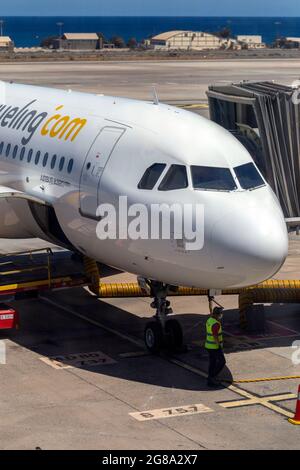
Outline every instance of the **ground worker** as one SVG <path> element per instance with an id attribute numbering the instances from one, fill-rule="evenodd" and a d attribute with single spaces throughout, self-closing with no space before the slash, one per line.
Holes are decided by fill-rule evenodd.
<path id="1" fill-rule="evenodd" d="M 212 311 L 206 323 L 206 340 L 205 347 L 209 355 L 209 364 L 208 379 L 207 384 L 209 387 L 216 388 L 220 386 L 220 382 L 215 379 L 225 366 L 226 362 L 223 350 L 223 338 L 221 321 L 223 316 L 223 307 L 215 307 Z"/>

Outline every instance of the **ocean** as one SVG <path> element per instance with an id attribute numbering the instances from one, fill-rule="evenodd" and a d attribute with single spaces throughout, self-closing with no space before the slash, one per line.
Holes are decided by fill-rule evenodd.
<path id="1" fill-rule="evenodd" d="M 231 17 L 1 17 L 4 21 L 3 34 L 10 36 L 18 47 L 33 46 L 38 46 L 43 38 L 59 34 L 59 27 L 56 23 L 63 23 L 63 32 L 102 32 L 108 40 L 115 35 L 122 36 L 126 41 L 131 37 L 135 37 L 138 41 L 165 31 L 181 29 L 215 32 L 225 27 L 229 27 L 234 35 L 241 34 L 255 34 L 262 35 L 265 43 L 272 43 L 277 37 L 290 36 L 300 36 L 300 18 L 283 17 L 279 18 L 247 17 L 243 18 Z"/>

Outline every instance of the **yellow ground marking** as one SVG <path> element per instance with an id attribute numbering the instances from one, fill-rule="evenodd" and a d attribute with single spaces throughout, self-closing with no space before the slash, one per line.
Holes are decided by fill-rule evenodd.
<path id="1" fill-rule="evenodd" d="M 281 414 L 285 413 L 286 416 L 290 417 L 290 413 L 274 404 L 273 402 L 283 401 L 290 400 L 297 398 L 297 395 L 290 393 L 278 395 L 275 396 L 257 397 L 244 400 L 235 401 L 217 402 L 220 406 L 228 409 L 231 408 L 237 408 L 246 406 L 257 405 L 261 405 L 266 407 Z"/>
<path id="2" fill-rule="evenodd" d="M 130 416 L 139 421 L 146 421 L 158 419 L 164 419 L 173 417 L 186 416 L 204 413 L 209 413 L 215 411 L 210 408 L 202 404 L 197 404 L 193 405 L 187 405 L 169 408 L 165 408 L 140 412 L 129 413 Z"/>
<path id="3" fill-rule="evenodd" d="M 264 378 L 248 379 L 234 380 L 233 382 L 237 384 L 257 383 L 261 382 L 278 381 L 291 380 L 300 379 L 300 375 L 297 375 L 293 376 L 286 376 L 278 377 Z"/>

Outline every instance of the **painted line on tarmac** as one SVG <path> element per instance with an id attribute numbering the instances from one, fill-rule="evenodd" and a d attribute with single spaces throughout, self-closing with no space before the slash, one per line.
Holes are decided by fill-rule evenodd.
<path id="1" fill-rule="evenodd" d="M 234 380 L 233 383 L 238 384 L 256 383 L 265 382 L 278 381 L 293 380 L 300 379 L 300 375 L 297 375 L 293 376 L 288 376 L 276 377 L 264 378 L 248 379 Z"/>
<path id="2" fill-rule="evenodd" d="M 164 419 L 174 417 L 188 416 L 193 415 L 213 412 L 214 410 L 202 404 L 196 404 L 192 405 L 186 405 L 179 407 L 165 408 L 159 409 L 140 412 L 129 413 L 130 416 L 139 421 L 146 421 L 159 419 Z"/>
<path id="3" fill-rule="evenodd" d="M 114 329 L 106 326 L 99 322 L 88 318 L 80 314 L 70 307 L 67 307 L 48 298 L 40 295 L 39 299 L 44 301 L 49 304 L 54 306 L 59 309 L 67 312 L 102 329 L 131 342 L 134 344 L 139 346 L 144 350 L 144 345 L 143 341 L 134 338 L 126 334 L 121 333 Z M 169 362 L 187 370 L 203 378 L 208 378 L 207 373 L 204 372 L 184 362 L 173 357 L 162 354 L 159 356 Z M 245 398 L 250 399 L 260 398 L 258 396 L 234 385 L 229 385 L 225 382 L 221 382 L 227 389 Z M 266 401 L 261 405 L 279 414 L 293 419 L 294 415 L 291 412 Z"/>
<path id="4" fill-rule="evenodd" d="M 61 310 L 63 310 L 95 326 L 99 327 L 104 330 L 132 343 L 140 347 L 145 351 L 145 346 L 143 341 L 134 338 L 127 334 L 118 331 L 103 324 L 99 322 L 89 318 L 77 312 L 71 307 L 67 307 L 48 298 L 43 296 L 39 296 L 39 299 Z"/>
<path id="5" fill-rule="evenodd" d="M 291 393 L 286 393 L 286 394 L 263 396 L 235 401 L 217 402 L 217 404 L 224 408 L 231 409 L 243 407 L 256 405 L 260 405 L 265 406 L 277 412 L 278 406 L 272 402 L 284 401 L 293 400 L 298 396 Z M 281 412 L 286 410 L 280 408 Z M 287 413 L 285 416 L 289 416 Z"/>

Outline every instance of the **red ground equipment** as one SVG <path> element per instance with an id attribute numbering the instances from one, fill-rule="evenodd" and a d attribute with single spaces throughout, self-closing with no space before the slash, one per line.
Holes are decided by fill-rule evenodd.
<path id="1" fill-rule="evenodd" d="M 0 304 L 0 330 L 17 329 L 19 328 L 19 315 L 17 311 L 11 307 L 5 304 L 1 303 Z"/>

